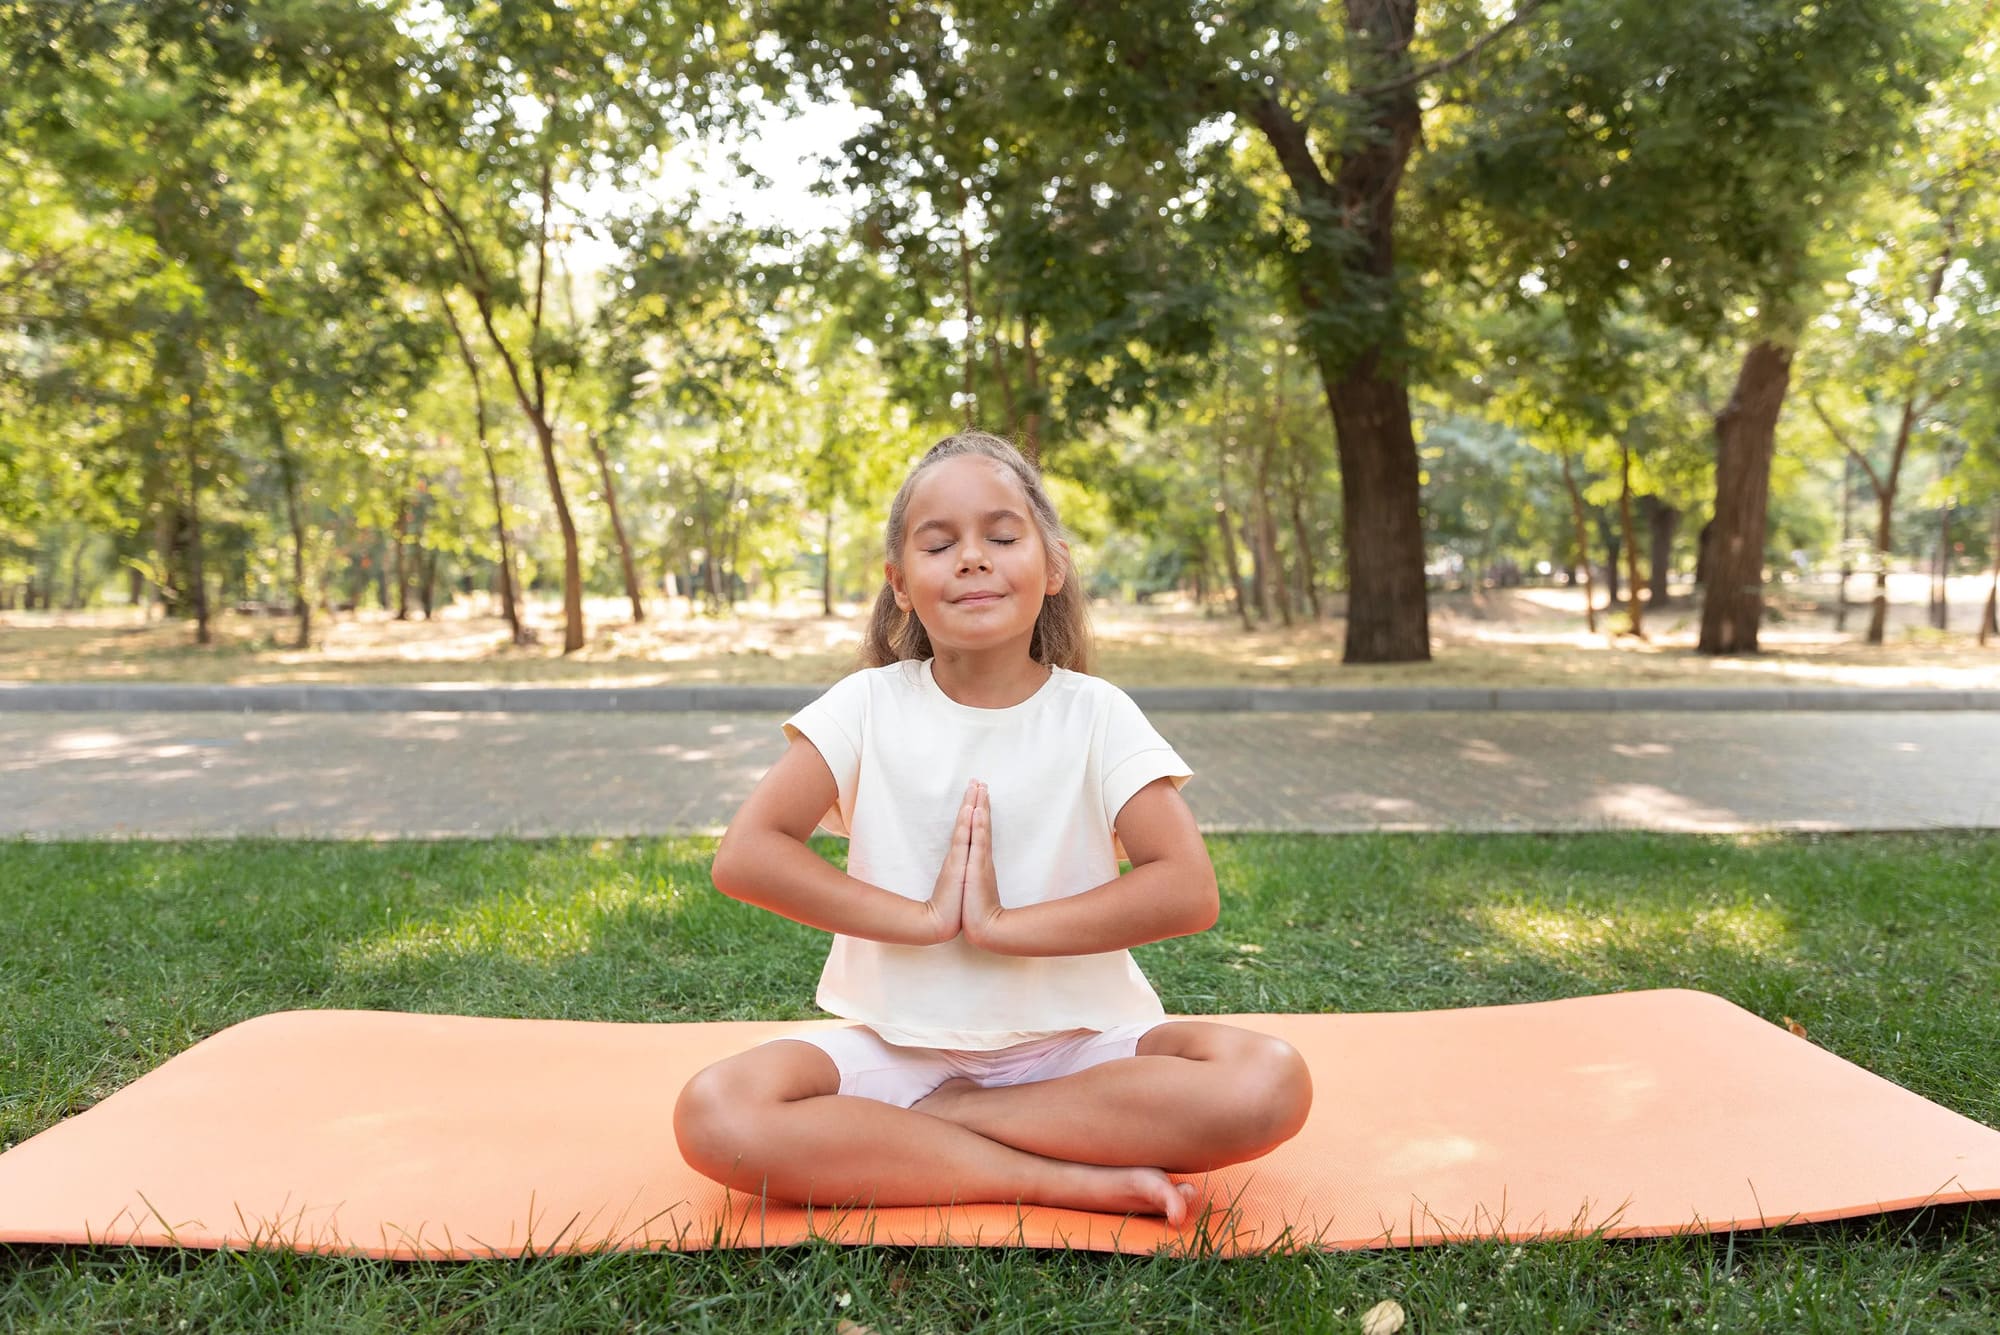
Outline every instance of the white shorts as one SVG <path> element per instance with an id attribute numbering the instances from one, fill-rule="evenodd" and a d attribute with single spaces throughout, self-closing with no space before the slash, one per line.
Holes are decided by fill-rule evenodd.
<path id="1" fill-rule="evenodd" d="M 773 1041 L 801 1041 L 819 1048 L 833 1060 L 841 1078 L 838 1093 L 909 1107 L 952 1078 L 966 1078 L 983 1087 L 1009 1086 L 1053 1079 L 1134 1055 L 1140 1039 L 1164 1020 L 1121 1025 L 1101 1031 L 1080 1029 L 1004 1048 L 984 1051 L 899 1046 L 888 1043 L 864 1025 L 822 1030 Z"/>

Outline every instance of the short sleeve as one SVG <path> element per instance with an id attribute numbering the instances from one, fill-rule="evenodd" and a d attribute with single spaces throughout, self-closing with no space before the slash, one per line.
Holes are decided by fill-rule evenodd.
<path id="1" fill-rule="evenodd" d="M 1170 778 L 1179 789 L 1192 777 L 1192 770 L 1124 692 L 1111 687 L 1100 758 L 1101 788 L 1106 823 L 1114 828 L 1123 806 L 1143 788 L 1158 778 Z"/>
<path id="2" fill-rule="evenodd" d="M 815 747 L 830 770 L 837 785 L 837 802 L 820 818 L 820 826 L 833 834 L 845 837 L 851 834 L 847 814 L 851 812 L 858 780 L 866 721 L 867 688 L 864 676 L 858 672 L 843 679 L 785 721 L 781 727 L 788 738 L 803 737 Z"/>

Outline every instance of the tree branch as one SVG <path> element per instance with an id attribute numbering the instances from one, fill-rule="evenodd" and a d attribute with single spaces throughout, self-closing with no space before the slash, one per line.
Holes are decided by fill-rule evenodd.
<path id="1" fill-rule="evenodd" d="M 1872 464 L 1862 453 L 1851 444 L 1846 435 L 1826 411 L 1815 393 L 1808 393 L 1808 400 L 1814 411 L 1844 451 L 1861 465 L 1878 500 L 1884 495 L 1885 485 Z"/>
<path id="2" fill-rule="evenodd" d="M 1302 201 L 1319 201 L 1330 209 L 1337 205 L 1337 195 L 1329 176 L 1313 154 L 1305 124 L 1290 114 L 1274 96 L 1266 94 L 1253 103 L 1250 109 L 1251 118 L 1265 135 Z"/>
<path id="3" fill-rule="evenodd" d="M 539 184 L 539 211 L 536 258 L 536 274 L 528 352 L 537 408 L 546 408 L 547 396 L 544 367 L 541 356 L 541 344 L 549 235 L 548 221 L 552 189 L 552 167 L 548 156 L 543 156 Z"/>
<path id="4" fill-rule="evenodd" d="M 1915 406 L 1915 416 L 1920 419 L 1924 417 L 1963 382 L 1956 377 L 1943 381 L 1934 391 Z"/>
<path id="5" fill-rule="evenodd" d="M 1432 78 L 1477 58 L 1491 44 L 1517 27 L 1533 14 L 1546 6 L 1552 0 L 1525 0 L 1505 22 L 1483 34 L 1460 52 L 1411 71 L 1394 79 L 1360 89 L 1350 90 L 1350 97 L 1369 98 L 1404 89 Z"/>

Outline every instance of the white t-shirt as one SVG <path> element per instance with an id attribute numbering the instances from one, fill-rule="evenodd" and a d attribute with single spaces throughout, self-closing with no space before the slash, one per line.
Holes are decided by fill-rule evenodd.
<path id="1" fill-rule="evenodd" d="M 847 871 L 857 879 L 919 901 L 931 896 L 965 790 L 975 777 L 988 785 L 994 862 L 1001 904 L 1011 908 L 1073 895 L 1114 879 L 1123 853 L 1113 827 L 1123 805 L 1148 783 L 1165 776 L 1181 787 L 1192 772 L 1125 693 L 1099 678 L 1058 668 L 1032 697 L 1006 709 L 976 708 L 951 700 L 935 682 L 929 659 L 857 671 L 785 722 L 787 736 L 803 736 L 817 748 L 836 780 L 839 797 L 820 825 L 850 839 Z M 836 934 L 816 994 L 821 1008 L 869 1026 L 890 1043 L 986 1051 L 1054 1033 L 1162 1019 L 1163 1007 L 1128 951 L 1049 957 L 1002 956 L 978 949 L 960 937 L 932 946 L 896 945 Z"/>

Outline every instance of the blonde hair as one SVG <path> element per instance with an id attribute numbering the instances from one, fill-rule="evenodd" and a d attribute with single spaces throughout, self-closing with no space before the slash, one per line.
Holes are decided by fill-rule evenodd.
<path id="1" fill-rule="evenodd" d="M 966 429 L 932 445 L 904 481 L 891 506 L 885 532 L 886 560 L 900 567 L 907 530 L 908 501 L 918 479 L 934 464 L 959 457 L 976 456 L 993 460 L 1009 469 L 1025 493 L 1049 563 L 1063 569 L 1063 587 L 1043 601 L 1030 645 L 1030 654 L 1037 662 L 1087 673 L 1092 649 L 1086 595 L 1062 544 L 1069 538 L 1044 487 L 1039 470 L 1009 441 L 984 431 Z M 927 632 L 916 615 L 897 606 L 893 587 L 885 581 L 876 601 L 861 650 L 864 668 L 934 656 Z"/>

